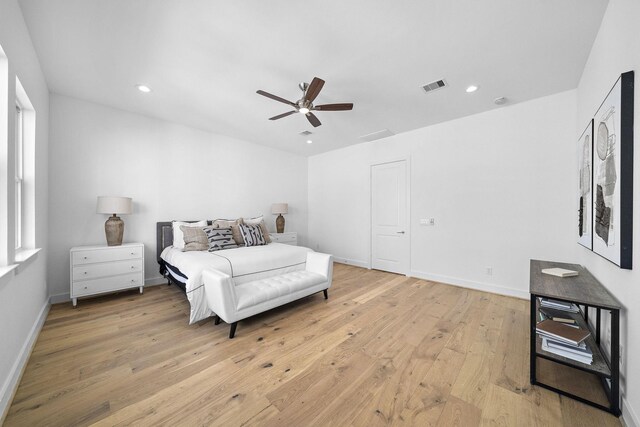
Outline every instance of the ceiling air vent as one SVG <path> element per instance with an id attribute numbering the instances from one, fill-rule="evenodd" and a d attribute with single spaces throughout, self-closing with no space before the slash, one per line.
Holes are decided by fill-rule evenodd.
<path id="1" fill-rule="evenodd" d="M 422 88 L 425 92 L 425 93 L 429 93 L 439 89 L 441 89 L 447 86 L 446 80 L 442 79 L 423 85 Z"/>
<path id="2" fill-rule="evenodd" d="M 388 129 L 384 129 L 379 131 L 378 131 L 358 137 L 360 138 L 359 139 L 365 142 L 368 142 L 384 138 L 395 135 L 393 132 Z"/>
<path id="3" fill-rule="evenodd" d="M 307 130 L 305 130 L 301 132 L 300 131 L 299 135 L 304 136 L 308 136 L 312 134 L 312 132 Z"/>

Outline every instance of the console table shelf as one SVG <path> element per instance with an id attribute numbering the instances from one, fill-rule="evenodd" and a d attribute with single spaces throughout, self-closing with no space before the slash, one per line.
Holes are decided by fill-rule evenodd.
<path id="1" fill-rule="evenodd" d="M 530 384 L 543 387 L 619 416 L 619 316 L 621 305 L 586 269 L 579 265 L 535 260 L 531 260 L 530 271 L 531 316 L 530 321 Z M 593 364 L 586 364 L 543 350 L 541 337 L 536 333 L 536 328 L 540 306 L 539 297 L 544 297 L 576 304 L 581 310 L 577 313 L 560 312 L 553 309 L 549 310 L 574 319 L 580 328 L 589 330 L 592 334 L 584 341 L 593 353 Z M 601 378 L 601 382 L 609 403 L 608 407 L 543 383 L 536 378 L 536 361 L 538 357 L 596 375 Z M 609 311 L 611 315 L 611 353 L 609 358 L 600 348 L 601 322 L 601 310 Z M 558 267 L 578 271 L 578 276 L 564 278 L 543 274 L 541 269 Z M 589 321 L 589 308 L 596 309 L 595 332 Z"/>

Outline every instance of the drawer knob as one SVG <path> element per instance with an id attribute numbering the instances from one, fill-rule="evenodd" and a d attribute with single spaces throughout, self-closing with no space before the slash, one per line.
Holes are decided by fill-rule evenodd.
<path id="1" fill-rule="evenodd" d="M 129 253 L 132 255 L 135 255 L 135 253 L 133 252 Z"/>
<path id="2" fill-rule="evenodd" d="M 135 269 L 135 266 L 131 266 L 131 269 Z"/>
<path id="3" fill-rule="evenodd" d="M 85 260 L 89 258 L 86 256 L 84 256 L 83 259 L 85 259 Z"/>
<path id="4" fill-rule="evenodd" d="M 87 275 L 88 274 L 86 270 L 84 273 L 84 275 Z"/>
<path id="5" fill-rule="evenodd" d="M 89 288 L 87 287 L 86 285 L 84 288 L 85 290 Z"/>

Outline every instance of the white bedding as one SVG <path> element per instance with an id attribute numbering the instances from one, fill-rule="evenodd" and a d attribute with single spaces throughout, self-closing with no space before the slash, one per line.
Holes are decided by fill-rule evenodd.
<path id="1" fill-rule="evenodd" d="M 179 249 L 169 246 L 162 252 L 161 257 L 164 261 L 180 270 L 188 279 L 186 283 L 186 294 L 191 306 L 190 319 L 190 324 L 206 318 L 213 314 L 206 303 L 202 278 L 202 271 L 207 268 L 215 269 L 230 275 L 236 285 L 272 276 L 305 269 L 306 254 L 313 251 L 308 248 L 277 243 L 271 243 L 263 246 L 242 247 L 217 251 L 216 252 L 198 251 L 183 252 Z"/>

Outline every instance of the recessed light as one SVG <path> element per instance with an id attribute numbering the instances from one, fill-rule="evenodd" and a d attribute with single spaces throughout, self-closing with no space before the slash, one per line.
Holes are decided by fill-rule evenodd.
<path id="1" fill-rule="evenodd" d="M 135 87 L 140 91 L 144 93 L 148 93 L 151 92 L 151 88 L 145 85 L 140 84 Z"/>
<path id="2" fill-rule="evenodd" d="M 311 140 L 307 140 L 307 142 L 306 140 L 307 144 L 311 144 L 314 142 Z"/>
<path id="3" fill-rule="evenodd" d="M 303 107 L 298 110 L 301 114 L 306 114 L 310 112 L 309 108 Z"/>
<path id="4" fill-rule="evenodd" d="M 478 90 L 478 86 L 472 85 L 471 85 L 467 87 L 466 90 L 467 93 L 472 93 Z"/>
<path id="5" fill-rule="evenodd" d="M 497 105 L 504 105 L 507 101 L 508 100 L 504 97 L 499 97 L 494 99 L 494 103 Z"/>

